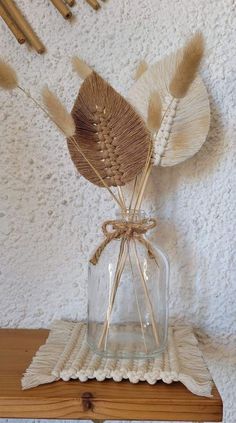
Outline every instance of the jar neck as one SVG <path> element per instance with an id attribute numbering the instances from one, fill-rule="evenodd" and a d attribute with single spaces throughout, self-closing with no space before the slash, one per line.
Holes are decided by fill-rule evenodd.
<path id="1" fill-rule="evenodd" d="M 127 209 L 125 210 L 120 210 L 116 212 L 116 218 L 119 220 L 121 220 L 129 222 L 138 222 L 143 220 L 147 218 L 146 213 L 142 210 Z"/>

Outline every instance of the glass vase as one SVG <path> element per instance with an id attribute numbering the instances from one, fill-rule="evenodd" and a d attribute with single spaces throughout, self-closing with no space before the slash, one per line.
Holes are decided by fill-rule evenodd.
<path id="1" fill-rule="evenodd" d="M 116 358 L 147 358 L 152 357 L 164 350 L 167 339 L 168 315 L 168 290 L 169 268 L 167 256 L 158 245 L 149 242 L 145 234 L 152 225 L 153 219 L 148 219 L 142 211 L 136 212 L 128 210 L 119 215 L 115 221 L 106 222 L 103 227 L 105 236 L 105 242 L 98 249 L 94 256 L 96 260 L 90 260 L 88 275 L 88 313 L 87 340 L 91 348 L 97 353 L 107 357 Z"/>

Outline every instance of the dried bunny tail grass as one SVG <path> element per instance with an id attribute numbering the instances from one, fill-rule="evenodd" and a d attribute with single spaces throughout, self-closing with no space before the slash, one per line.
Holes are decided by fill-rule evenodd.
<path id="1" fill-rule="evenodd" d="M 77 72 L 79 76 L 83 79 L 87 78 L 93 71 L 92 70 L 85 62 L 78 57 L 74 57 L 73 56 L 72 61 L 73 70 Z"/>
<path id="2" fill-rule="evenodd" d="M 202 33 L 197 33 L 189 41 L 184 48 L 182 58 L 180 62 L 177 66 L 176 70 L 172 79 L 169 86 L 169 90 L 172 96 L 176 98 L 181 98 L 185 96 L 190 86 L 194 80 L 196 76 L 204 51 L 204 41 Z"/>
<path id="3" fill-rule="evenodd" d="M 142 60 L 139 64 L 137 68 L 133 78 L 134 80 L 138 80 L 148 68 L 148 66 L 145 60 Z"/>
<path id="4" fill-rule="evenodd" d="M 55 94 L 50 91 L 47 87 L 44 88 L 43 93 L 43 98 L 46 109 L 37 101 L 33 96 L 22 87 L 17 84 L 16 74 L 12 73 L 12 79 L 15 75 L 15 83 L 14 87 L 13 86 L 13 82 L 11 82 L 12 87 L 11 88 L 17 87 L 28 98 L 33 101 L 36 106 L 43 111 L 48 118 L 70 139 L 71 143 L 75 145 L 75 149 L 80 151 L 79 147 L 76 143 L 74 137 L 76 130 L 74 121 L 72 116 L 67 112 L 65 108 Z M 111 190 L 109 188 L 98 172 L 84 154 L 83 152 L 80 152 L 85 161 L 88 165 L 95 173 L 98 178 L 101 182 L 102 186 L 106 187 L 113 198 L 118 204 L 122 209 L 122 205 Z M 12 69 L 7 65 L 4 62 L 0 61 L 0 83 L 1 81 L 1 65 L 5 72 L 6 69 L 12 71 Z M 9 81 L 6 88 L 6 78 L 4 78 L 5 86 L 3 87 L 10 90 L 9 86 L 10 84 Z"/>
<path id="5" fill-rule="evenodd" d="M 18 83 L 17 75 L 15 71 L 12 67 L 2 60 L 0 58 L 0 87 L 7 90 L 11 90 L 17 87 Z"/>
<path id="6" fill-rule="evenodd" d="M 45 87 L 42 92 L 44 105 L 45 105 L 48 111 L 51 118 L 54 122 L 61 130 L 67 137 L 72 137 L 75 133 L 76 129 L 75 128 L 75 124 L 73 118 L 70 113 L 68 113 L 66 109 L 55 94 L 46 87 Z"/>
<path id="7" fill-rule="evenodd" d="M 158 130 L 160 128 L 161 122 L 161 118 L 162 108 L 161 99 L 159 94 L 157 91 L 153 91 L 150 96 L 148 108 L 147 125 L 149 129 L 153 132 Z"/>

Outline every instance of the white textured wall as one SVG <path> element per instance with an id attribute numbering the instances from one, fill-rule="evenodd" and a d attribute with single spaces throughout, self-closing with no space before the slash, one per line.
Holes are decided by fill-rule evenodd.
<path id="1" fill-rule="evenodd" d="M 22 8 L 46 44 L 49 51 L 43 56 L 39 56 L 25 46 L 19 46 L 1 23 L 0 54 L 12 63 L 18 71 L 22 82 L 38 99 L 41 86 L 47 82 L 71 108 L 81 82 L 71 70 L 69 58 L 77 53 L 85 59 L 122 93 L 126 93 L 132 82 L 131 76 L 140 57 L 152 62 L 181 45 L 192 32 L 200 28 L 206 37 L 207 49 L 202 75 L 209 91 L 212 113 L 211 128 L 208 140 L 199 154 L 189 161 L 174 168 L 158 170 L 152 177 L 146 208 L 159 217 L 159 224 L 156 236 L 169 255 L 172 267 L 170 297 L 170 315 L 193 323 L 201 334 L 208 364 L 225 402 L 225 423 L 236 423 L 236 320 L 234 266 L 235 197 L 233 193 L 236 117 L 236 37 L 234 32 L 236 24 L 236 0 L 108 0 L 99 13 L 95 13 L 85 2 L 78 0 L 74 12 L 77 19 L 72 23 L 65 22 L 47 0 L 20 0 Z M 1 175 L 0 232 L 1 246 L 0 327 L 47 327 L 55 317 L 85 318 L 86 312 L 86 264 L 96 231 L 103 219 L 113 216 L 114 205 L 104 190 L 96 188 L 77 175 L 70 160 L 64 139 L 34 106 L 18 93 L 10 94 L 1 91 L 0 171 Z"/>

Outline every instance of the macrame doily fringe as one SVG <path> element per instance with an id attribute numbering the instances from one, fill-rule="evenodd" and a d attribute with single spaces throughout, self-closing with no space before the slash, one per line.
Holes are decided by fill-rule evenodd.
<path id="1" fill-rule="evenodd" d="M 84 382 L 90 379 L 96 379 L 100 381 L 107 379 L 112 379 L 118 382 L 123 379 L 127 379 L 132 383 L 144 381 L 154 385 L 159 379 L 168 384 L 175 381 L 180 381 L 193 393 L 197 395 L 211 397 L 212 382 L 211 377 L 204 361 L 195 336 L 191 327 L 185 326 L 170 327 L 168 335 L 168 345 L 165 352 L 152 359 L 121 360 L 104 358 L 95 354 L 90 348 L 86 342 L 86 324 L 62 321 L 55 321 L 52 326 L 51 330 L 45 345 L 41 346 L 32 361 L 29 367 L 26 371 L 22 379 L 22 388 L 27 389 L 62 379 L 67 382 L 70 379 L 77 379 Z"/>

